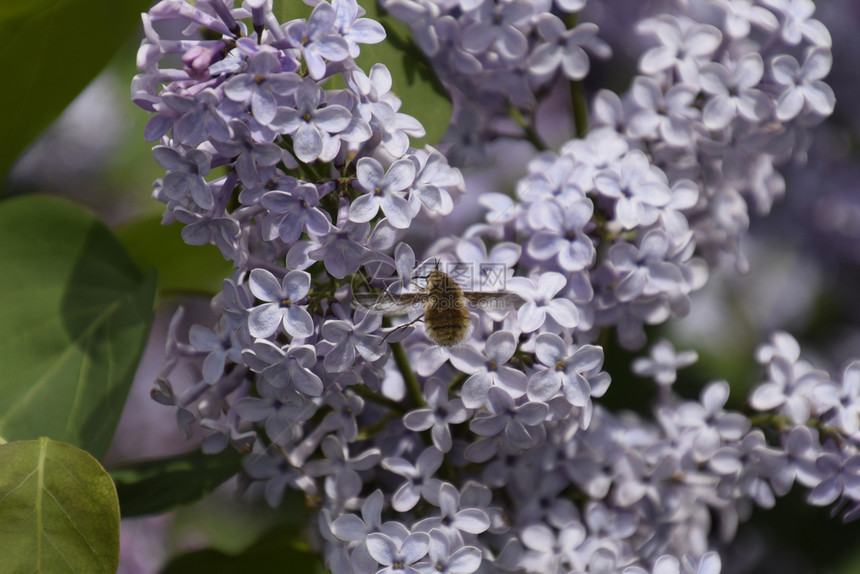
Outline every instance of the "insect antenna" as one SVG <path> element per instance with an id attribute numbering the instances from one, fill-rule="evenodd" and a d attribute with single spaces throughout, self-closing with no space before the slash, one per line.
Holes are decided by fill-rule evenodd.
<path id="1" fill-rule="evenodd" d="M 423 315 L 417 317 L 409 322 L 399 325 L 384 335 L 381 342 L 384 342 L 389 336 L 398 331 L 412 325 L 418 321 L 423 319 Z"/>
<path id="2" fill-rule="evenodd" d="M 431 272 L 434 271 L 439 271 L 440 265 L 440 259 L 436 258 Z M 431 273 L 425 275 L 413 275 L 412 278 L 415 279 L 428 279 Z M 427 269 L 426 262 L 423 262 L 415 268 L 417 269 Z"/>

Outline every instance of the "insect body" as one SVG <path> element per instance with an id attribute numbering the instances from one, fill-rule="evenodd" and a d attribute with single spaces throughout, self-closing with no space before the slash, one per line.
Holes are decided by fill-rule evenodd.
<path id="1" fill-rule="evenodd" d="M 458 284 L 448 275 L 435 269 L 428 275 L 424 312 L 425 328 L 428 338 L 442 346 L 452 346 L 462 341 L 468 335 L 470 324 L 470 314 L 466 299 Z"/>
<path id="2" fill-rule="evenodd" d="M 514 294 L 503 292 L 479 292 L 463 291 L 456 281 L 443 272 L 437 269 L 430 272 L 426 279 L 426 287 L 423 292 L 394 295 L 386 293 L 381 295 L 362 293 L 355 295 L 356 304 L 367 311 L 387 315 L 402 315 L 415 308 L 423 305 L 423 314 L 404 326 L 423 318 L 425 323 L 425 332 L 431 341 L 441 346 L 452 346 L 462 341 L 468 336 L 470 327 L 470 309 L 504 310 L 523 302 Z"/>

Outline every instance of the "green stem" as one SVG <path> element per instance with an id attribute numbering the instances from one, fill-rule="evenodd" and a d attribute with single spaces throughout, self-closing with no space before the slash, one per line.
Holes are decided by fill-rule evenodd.
<path id="1" fill-rule="evenodd" d="M 574 126 L 578 138 L 584 138 L 588 130 L 588 125 L 587 104 L 582 83 L 578 81 L 572 81 L 570 84 L 570 92 Z M 565 25 L 567 29 L 572 29 L 576 27 L 579 19 L 577 14 L 567 14 L 564 19 Z"/>
<path id="2" fill-rule="evenodd" d="M 599 331 L 596 344 L 604 349 L 606 349 L 610 343 L 611 332 L 608 327 L 602 327 Z"/>
<path id="3" fill-rule="evenodd" d="M 518 108 L 514 107 L 510 107 L 510 117 L 523 129 L 525 138 L 528 141 L 539 151 L 544 151 L 549 149 L 549 148 L 540 137 L 534 127 L 534 122 L 526 118 Z"/>
<path id="4" fill-rule="evenodd" d="M 322 178 L 314 167 L 310 164 L 304 163 L 299 163 L 299 170 L 303 173 L 310 176 L 311 182 L 320 182 Z"/>
<path id="5" fill-rule="evenodd" d="M 588 130 L 588 126 L 587 103 L 585 97 L 584 89 L 582 83 L 577 81 L 572 81 L 570 84 L 570 91 L 572 108 L 574 125 L 578 139 L 584 138 Z"/>
<path id="6" fill-rule="evenodd" d="M 349 389 L 356 393 L 356 394 L 369 401 L 386 407 L 393 411 L 403 414 L 407 412 L 406 408 L 398 402 L 373 391 L 366 386 L 361 384 L 349 386 Z"/>
<path id="7" fill-rule="evenodd" d="M 449 393 L 458 389 L 459 389 L 468 377 L 469 375 L 462 372 L 458 372 L 452 379 L 448 387 Z"/>
<path id="8" fill-rule="evenodd" d="M 773 413 L 762 413 L 748 417 L 749 418 L 751 425 L 755 427 L 760 427 L 766 424 L 781 428 L 789 422 L 787 417 L 776 415 Z"/>
<path id="9" fill-rule="evenodd" d="M 376 423 L 368 427 L 363 428 L 359 431 L 358 438 L 360 440 L 366 440 L 378 434 L 391 420 L 399 419 L 402 415 L 393 411 L 389 411 Z"/>
<path id="10" fill-rule="evenodd" d="M 426 402 L 416 376 L 412 369 L 405 351 L 399 342 L 395 342 L 390 345 L 395 362 L 403 377 L 406 385 L 407 392 L 413 403 L 418 408 L 427 406 Z"/>
<path id="11" fill-rule="evenodd" d="M 762 427 L 768 425 L 773 427 L 780 432 L 793 427 L 792 421 L 789 417 L 771 412 L 765 412 L 750 416 L 749 417 L 750 422 L 753 427 Z M 812 418 L 806 421 L 806 426 L 817 429 L 821 435 L 829 435 L 840 440 L 843 438 L 840 430 L 827 424 L 816 418 Z"/>

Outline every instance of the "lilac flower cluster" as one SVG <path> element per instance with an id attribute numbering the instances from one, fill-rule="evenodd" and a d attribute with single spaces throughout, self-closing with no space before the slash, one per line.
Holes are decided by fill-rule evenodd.
<path id="1" fill-rule="evenodd" d="M 386 229 L 405 230 L 414 217 L 435 217 L 450 212 L 462 186 L 458 174 L 446 166 L 436 150 L 409 150 L 409 137 L 424 136 L 423 127 L 413 118 L 399 112 L 401 102 L 391 91 L 391 75 L 380 63 L 367 73 L 354 64 L 362 43 L 379 43 L 385 36 L 380 23 L 361 17 L 355 0 L 317 3 L 307 20 L 295 20 L 282 25 L 275 21 L 270 2 L 247 2 L 240 8 L 228 8 L 221 0 L 193 5 L 178 1 L 161 1 L 143 16 L 146 36 L 138 56 L 139 75 L 133 80 L 132 97 L 137 104 L 154 114 L 145 129 L 148 140 L 162 140 L 153 153 L 167 174 L 157 182 L 154 197 L 166 204 L 165 221 L 179 220 L 187 225 L 183 236 L 189 244 L 213 243 L 242 270 L 257 266 L 247 257 L 275 261 L 294 248 L 295 257 L 307 263 L 322 262 L 336 277 L 344 277 L 368 259 L 369 228 L 364 227 L 382 207 Z M 186 22 L 195 39 L 164 39 L 176 22 Z M 346 89 L 323 89 L 324 83 L 337 75 L 345 81 Z M 162 62 L 179 55 L 184 68 L 160 67 Z M 315 162 L 332 164 L 332 172 L 319 174 L 311 167 Z M 366 194 L 350 211 L 347 197 Z M 391 243 L 391 237 L 376 237 L 375 242 Z M 206 34 L 223 36 L 218 40 L 203 39 Z M 300 236 L 311 238 L 296 249 Z"/>
<path id="2" fill-rule="evenodd" d="M 516 0 L 501 2 L 478 0 L 447 2 L 436 0 L 384 0 L 381 4 L 389 13 L 409 26 L 414 40 L 432 64 L 454 103 L 455 117 L 445 141 L 455 144 L 446 154 L 456 163 L 485 159 L 484 142 L 501 134 L 522 132 L 522 117 L 533 119 L 541 100 L 560 79 L 579 81 L 586 77 L 590 69 L 590 56 L 606 60 L 612 53 L 610 46 L 598 37 L 598 26 L 589 22 L 576 24 L 579 13 L 586 5 L 585 0 Z"/>
<path id="3" fill-rule="evenodd" d="M 766 215 L 774 201 L 784 193 L 785 184 L 776 167 L 790 159 L 802 160 L 811 141 L 809 129 L 833 112 L 835 101 L 831 88 L 821 80 L 829 73 L 832 62 L 829 33 L 812 15 L 815 9 L 811 1 L 790 2 L 767 0 L 752 5 L 748 2 L 692 2 L 685 14 L 646 19 L 638 24 L 638 31 L 656 40 L 657 45 L 645 52 L 639 61 L 640 76 L 634 78 L 630 92 L 622 99 L 609 92 L 598 93 L 595 109 L 602 106 L 606 113 L 595 113 L 598 122 L 614 127 L 648 150 L 672 182 L 688 177 L 699 184 L 700 200 L 685 211 L 700 251 L 712 258 L 724 251 L 735 255 L 741 268 L 747 266 L 738 245 L 749 224 L 749 209 Z"/>
<path id="4" fill-rule="evenodd" d="M 525 526 L 514 551 L 528 572 L 680 572 L 678 555 L 685 554 L 686 572 L 719 572 L 720 556 L 707 551 L 713 516 L 717 516 L 720 538 L 730 541 L 740 520 L 747 518 L 754 504 L 768 509 L 796 483 L 808 489 L 808 503 L 819 506 L 836 505 L 846 519 L 856 518 L 858 510 L 858 387 L 860 363 L 851 362 L 837 381 L 801 358 L 798 343 L 788 334 L 778 333 L 757 351 L 758 361 L 767 368 L 768 378 L 753 390 L 749 404 L 760 414 L 752 417 L 725 409 L 730 390 L 725 380 L 707 384 L 698 401 L 683 400 L 671 392 L 663 393 L 654 409 L 654 422 L 627 414 L 620 416 L 598 407 L 587 429 L 580 430 L 571 442 L 559 442 L 549 453 L 529 453 L 512 472 L 527 500 L 526 490 L 537 487 L 541 496 L 554 497 L 572 482 L 588 501 L 578 508 L 556 501 L 546 508 L 542 523 Z M 689 365 L 691 358 L 683 353 L 672 359 L 673 351 L 664 344 L 656 355 L 664 368 L 655 371 L 655 359 L 642 360 L 639 370 L 655 376 L 655 381 L 664 387 L 668 372 L 674 379 L 674 367 Z M 631 553 L 652 566 L 630 565 Z M 701 556 L 699 563 L 688 555 Z"/>
<path id="5" fill-rule="evenodd" d="M 768 506 L 796 480 L 811 489 L 813 505 L 841 500 L 856 513 L 851 441 L 856 439 L 855 366 L 837 384 L 808 366 L 783 335 L 760 353 L 771 377 L 751 398 L 785 441 L 774 445 L 743 415 L 726 411 L 727 383 L 711 383 L 698 402 L 681 400 L 670 392 L 676 370 L 696 360 L 664 343 L 633 367 L 664 388 L 653 420 L 611 413 L 596 402 L 611 385 L 598 336 L 611 327 L 630 349 L 646 344 L 644 327 L 687 312 L 691 293 L 707 280 L 706 257 L 735 249 L 748 224 L 745 197 L 766 209 L 782 189 L 775 163 L 804 153 L 811 124 L 832 111 L 832 95 L 821 81 L 829 66 L 826 29 L 794 9 L 804 1 L 683 1 L 677 14 L 649 17 L 637 26 L 659 44 L 644 54 L 628 95 L 600 92 L 593 104 L 594 127 L 586 136 L 535 157 L 514 198 L 493 192 L 480 196 L 488 218 L 459 237 L 441 239 L 418 254 L 443 269 L 455 265 L 476 271 L 469 290 L 485 291 L 502 283 L 522 305 L 477 308 L 463 343 L 445 348 L 428 341 L 421 323 L 390 325 L 379 314 L 355 305 L 356 295 L 411 295 L 421 278 L 409 232 L 449 215 L 465 190 L 462 177 L 435 148 L 414 149 L 409 139 L 425 134 L 418 120 L 401 113 L 389 70 L 377 63 L 367 73 L 354 62 L 362 44 L 382 42 L 384 31 L 352 0 L 313 1 L 309 18 L 280 23 L 267 0 L 160 1 L 144 17 L 145 32 L 132 91 L 134 101 L 154 114 L 145 131 L 165 172 L 152 195 L 166 205 L 164 222 L 180 221 L 188 244 L 215 244 L 235 268 L 212 303 L 216 325 L 191 327 L 187 344 L 172 323 L 168 361 L 153 397 L 175 408 L 182 431 L 205 428 L 204 452 L 217 452 L 231 445 L 246 451 L 243 477 L 274 506 L 290 487 L 319 500 L 319 528 L 327 567 L 336 573 L 410 572 L 718 572 L 721 560 L 708 546 L 713 512 L 726 539 L 753 504 Z M 586 2 L 389 0 L 385 9 L 409 23 L 443 80 L 492 119 L 513 106 L 532 108 L 553 82 L 583 79 L 590 65 L 584 48 L 603 58 L 611 54 L 592 23 L 567 28 L 560 14 L 577 14 Z M 200 367 L 196 383 L 177 394 L 168 379 L 181 362 Z M 811 45 L 799 63 L 787 52 Z M 817 434 L 803 425 L 820 421 Z"/>
<path id="6" fill-rule="evenodd" d="M 784 182 L 776 167 L 791 158 L 803 158 L 810 141 L 809 128 L 833 112 L 834 93 L 821 79 L 829 72 L 831 60 L 827 30 L 811 17 L 812 2 L 797 3 L 693 2 L 675 14 L 663 14 L 637 22 L 636 31 L 657 43 L 642 54 L 629 91 L 621 96 L 608 90 L 598 91 L 592 106 L 592 129 L 581 139 L 571 140 L 556 152 L 542 152 L 530 163 L 529 174 L 517 183 L 515 202 L 503 194 L 487 194 L 481 197 L 490 224 L 505 223 L 505 239 L 525 245 L 526 265 L 535 274 L 557 270 L 568 276 L 569 292 L 583 318 L 579 331 L 616 325 L 623 345 L 636 349 L 645 343 L 642 325 L 659 323 L 689 311 L 689 293 L 701 287 L 707 277 L 707 265 L 726 253 L 735 256 L 739 268 L 747 268 L 739 243 L 748 228 L 750 208 L 764 215 L 784 190 Z M 498 232 L 493 224 L 474 233 Z M 598 257 L 594 245 L 605 246 L 604 257 Z"/>
<path id="7" fill-rule="evenodd" d="M 694 254 L 696 245 L 685 211 L 696 205 L 700 194 L 696 183 L 684 178 L 671 185 L 665 173 L 651 162 L 643 150 L 631 149 L 627 140 L 612 129 L 602 128 L 591 131 L 585 139 L 567 142 L 559 155 L 546 151 L 530 163 L 529 174 L 517 182 L 517 202 L 502 194 L 486 194 L 481 197 L 489 222 L 506 221 L 503 233 L 525 247 L 521 261 L 538 284 L 559 273 L 561 280 L 550 296 L 558 294 L 576 303 L 579 320 L 575 326 L 582 339 L 595 340 L 600 328 L 615 325 L 622 344 L 633 349 L 645 343 L 643 325 L 661 323 L 671 315 L 682 316 L 689 310 L 689 294 L 704 285 L 708 272 L 706 263 Z M 473 228 L 473 234 L 499 232 L 493 225 Z M 534 298 L 515 281 L 512 288 L 525 298 Z"/>

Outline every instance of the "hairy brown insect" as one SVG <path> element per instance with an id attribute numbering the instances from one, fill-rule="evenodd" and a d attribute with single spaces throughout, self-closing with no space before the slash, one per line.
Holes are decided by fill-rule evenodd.
<path id="1" fill-rule="evenodd" d="M 443 272 L 437 269 L 430 272 L 426 279 L 426 287 L 422 292 L 393 295 L 387 293 L 381 294 L 355 294 L 356 305 L 369 312 L 387 315 L 402 315 L 413 309 L 423 306 L 423 314 L 401 328 L 423 318 L 427 336 L 433 342 L 441 346 L 452 346 L 462 341 L 468 336 L 470 327 L 470 311 L 478 309 L 489 310 L 503 310 L 517 306 L 523 302 L 518 296 L 505 292 L 479 292 L 463 291 L 456 281 Z"/>

